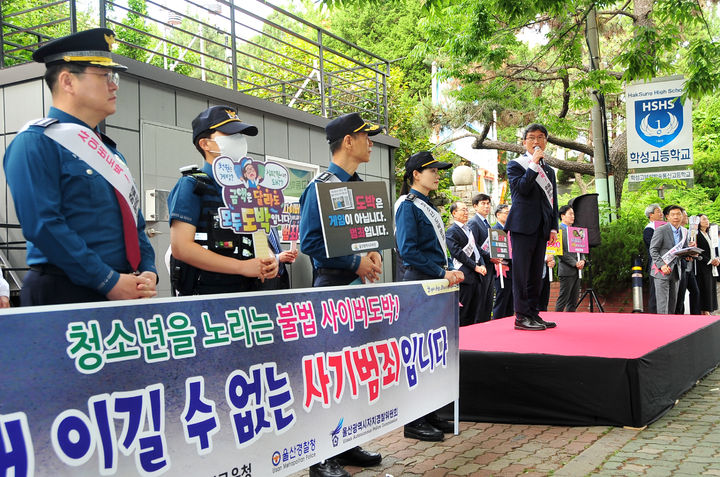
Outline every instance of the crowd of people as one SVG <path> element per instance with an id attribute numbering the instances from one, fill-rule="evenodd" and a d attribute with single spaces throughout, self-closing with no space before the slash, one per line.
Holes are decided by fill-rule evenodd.
<path id="1" fill-rule="evenodd" d="M 718 234 L 713 229 L 706 215 L 702 214 L 689 218 L 685 209 L 677 205 L 671 205 L 661 208 L 660 204 L 655 203 L 648 206 L 644 212 L 649 221 L 643 232 L 643 239 L 646 246 L 648 259 L 645 271 L 649 277 L 648 292 L 648 312 L 662 314 L 710 314 L 718 309 L 717 288 L 719 258 L 716 243 L 711 234 Z M 688 310 L 685 305 L 687 294 Z"/>
<path id="2" fill-rule="evenodd" d="M 53 98 L 47 117 L 27 124 L 7 148 L 3 167 L 27 244 L 28 271 L 20 295 L 22 306 L 147 298 L 158 294 L 154 252 L 145 233 L 145 222 L 139 207 L 139 194 L 125 161 L 114 142 L 97 127 L 115 111 L 119 72 L 127 68 L 113 61 L 110 52 L 114 33 L 101 27 L 49 42 L 34 52 L 33 59 L 46 65 L 45 80 Z M 555 311 L 575 311 L 585 257 L 568 251 L 568 229 L 575 221 L 571 206 L 558 207 L 555 174 L 544 160 L 549 131 L 542 125 L 533 123 L 524 130 L 522 141 L 526 153 L 508 163 L 507 171 L 513 207 L 502 203 L 494 208 L 495 223 L 491 225 L 491 196 L 477 193 L 470 205 L 460 201 L 449 206 L 453 221 L 448 229 L 429 196 L 438 189 L 441 171 L 452 167 L 426 151 L 415 152 L 406 162 L 402 192 L 395 205 L 396 244 L 402 270 L 399 281 L 446 279 L 451 286 L 459 284 L 459 324 L 463 326 L 513 316 L 515 330 L 542 331 L 558 326 L 539 317 L 548 307 L 550 281 L 557 261 L 560 290 Z M 268 255 L 254 256 L 253 236 L 219 227 L 218 209 L 223 206 L 223 188 L 212 172 L 216 158 L 224 156 L 239 160 L 242 179 L 248 187 L 257 187 L 262 179 L 260 170 L 247 155 L 247 137 L 258 134 L 258 128 L 242 121 L 231 106 L 214 106 L 200 112 L 192 122 L 192 143 L 202 158 L 202 167 L 185 170 L 168 197 L 171 243 L 169 265 L 173 288 L 178 295 L 196 295 L 290 288 L 287 267 L 297 259 L 297 249 L 284 250 L 274 228 L 267 236 Z M 681 207 L 652 205 L 647 210 L 649 223 L 643 234 L 651 261 L 651 313 L 682 313 L 684 289 L 691 290 L 691 313 L 709 313 L 717 308 L 716 279 L 719 260 L 713 252 L 708 219 L 702 214 L 693 234 L 683 227 L 688 218 Z M 382 256 L 377 251 L 327 258 L 315 183 L 360 181 L 357 168 L 370 161 L 373 137 L 381 128 L 363 120 L 357 112 L 331 120 L 325 128 L 331 159 L 328 169 L 310 183 L 300 198 L 300 248 L 313 262 L 313 287 L 340 286 L 379 281 L 382 271 Z M 341 477 L 349 475 L 341 465 L 378 465 L 383 457 L 356 447 L 311 467 L 310 476 Z M 438 442 L 454 427 L 433 412 L 406 425 L 405 437 Z M 509 233 L 513 258 L 503 259 L 491 255 L 490 236 L 494 233 Z M 563 253 L 557 260 L 545 251 L 558 233 L 562 233 Z M 0 307 L 7 307 L 8 288 L 0 280 Z M 694 258 L 678 254 L 683 248 L 698 246 Z M 100 216 L 104 227 L 96 227 Z"/>

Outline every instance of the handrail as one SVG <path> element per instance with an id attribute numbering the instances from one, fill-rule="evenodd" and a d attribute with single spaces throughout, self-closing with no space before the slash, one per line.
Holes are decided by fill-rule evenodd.
<path id="1" fill-rule="evenodd" d="M 31 61 L 30 54 L 45 41 L 99 25 L 112 27 L 118 41 L 117 53 L 214 84 L 328 117 L 337 112 L 361 112 L 366 118 L 387 128 L 387 81 L 389 62 L 375 54 L 299 17 L 266 0 L 218 0 L 212 4 L 190 0 L 174 0 L 171 7 L 154 0 L 142 0 L 138 12 L 131 7 L 139 3 L 97 0 L 93 11 L 78 12 L 78 8 L 86 8 L 88 3 L 75 0 L 39 1 L 25 10 L 13 11 L 11 1 L 0 1 L 0 69 Z"/>

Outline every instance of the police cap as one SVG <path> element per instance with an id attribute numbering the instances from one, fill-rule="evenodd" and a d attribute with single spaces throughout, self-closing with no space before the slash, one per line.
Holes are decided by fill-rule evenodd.
<path id="1" fill-rule="evenodd" d="M 412 155 L 407 161 L 405 166 L 407 174 L 412 174 L 414 170 L 420 171 L 427 168 L 447 169 L 453 166 L 451 163 L 437 161 L 429 151 L 422 151 Z"/>
<path id="2" fill-rule="evenodd" d="M 32 59 L 37 62 L 43 63 L 47 66 L 72 63 L 87 66 L 94 66 L 123 71 L 128 67 L 114 62 L 111 55 L 111 49 L 115 41 L 114 31 L 106 28 L 95 28 L 53 40 L 38 48 L 32 55 Z"/>
<path id="3" fill-rule="evenodd" d="M 255 136 L 259 133 L 257 127 L 243 122 L 237 117 L 237 113 L 235 109 L 229 106 L 213 106 L 203 111 L 192 121 L 193 137 L 193 143 L 195 144 L 199 135 L 206 131 L 219 131 L 229 135 L 238 133 L 242 133 L 249 136 Z"/>
<path id="4" fill-rule="evenodd" d="M 380 126 L 365 122 L 358 113 L 350 113 L 338 117 L 329 122 L 325 128 L 327 140 L 329 144 L 338 139 L 342 139 L 347 135 L 360 132 L 366 132 L 370 137 L 381 132 Z"/>

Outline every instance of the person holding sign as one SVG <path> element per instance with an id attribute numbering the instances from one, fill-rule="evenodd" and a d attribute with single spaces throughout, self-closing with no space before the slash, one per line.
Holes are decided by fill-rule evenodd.
<path id="1" fill-rule="evenodd" d="M 583 255 L 570 252 L 568 248 L 570 243 L 570 239 L 567 228 L 573 225 L 575 219 L 574 210 L 568 204 L 559 209 L 561 221 L 560 225 L 562 233 L 563 254 L 559 255 L 558 276 L 560 285 L 559 290 L 559 294 L 556 303 L 555 311 L 561 312 L 565 311 L 570 312 L 576 311 L 577 302 L 580 284 L 580 272 L 584 267 L 586 262 Z"/>
<path id="2" fill-rule="evenodd" d="M 253 291 L 258 289 L 256 278 L 273 279 L 278 273 L 278 262 L 269 251 L 262 257 L 254 257 L 255 248 L 251 234 L 238 234 L 232 230 L 219 227 L 218 209 L 224 206 L 222 187 L 213 175 L 213 164 L 218 157 L 225 156 L 235 159 L 243 158 L 247 151 L 246 135 L 253 136 L 258 133 L 257 127 L 240 121 L 234 108 L 227 106 L 214 106 L 203 111 L 192 121 L 193 143 L 204 160 L 202 169 L 193 168 L 185 171 L 168 196 L 168 206 L 170 219 L 171 263 L 171 279 L 175 290 L 181 295 L 196 295 Z"/>
<path id="3" fill-rule="evenodd" d="M 466 326 L 475 323 L 482 297 L 480 289 L 484 268 L 484 262 L 477 247 L 474 235 L 468 226 L 468 206 L 462 202 L 454 202 L 450 207 L 450 212 L 455 222 L 447 229 L 446 238 L 447 247 L 455 268 L 463 272 L 464 278 L 459 287 L 459 300 L 461 306 L 459 310 L 459 326 Z"/>
<path id="4" fill-rule="evenodd" d="M 701 314 L 708 315 L 718 308 L 716 289 L 717 266 L 720 265 L 720 258 L 717 257 L 713 244 L 717 242 L 717 226 L 710 226 L 708 218 L 704 213 L 700 215 L 697 239 L 697 245 L 702 251 L 696 263 L 696 276 L 699 289 L 700 309 Z M 713 241 L 713 234 L 716 239 Z"/>
<path id="5" fill-rule="evenodd" d="M 300 247 L 302 252 L 311 257 L 314 274 L 313 287 L 336 286 L 345 286 L 355 283 L 374 282 L 378 280 L 382 270 L 381 256 L 377 251 L 330 258 L 326 257 L 322 226 L 315 183 L 321 182 L 340 182 L 361 181 L 357 171 L 360 165 L 369 162 L 373 143 L 370 137 L 381 132 L 380 127 L 366 122 L 356 113 L 350 113 L 334 119 L 326 125 L 325 130 L 332 157 L 328 170 L 314 179 L 303 192 L 300 199 Z M 353 465 L 363 467 L 379 465 L 382 460 L 381 454 L 368 451 L 356 446 L 334 457 L 309 467 L 309 477 L 350 477 L 342 465 Z"/>
<path id="6" fill-rule="evenodd" d="M 27 263 L 30 268 L 21 291 L 21 304 L 25 306 L 155 297 L 157 278 L 154 252 L 145 233 L 145 221 L 139 209 L 139 194 L 125 159 L 118 151 L 114 142 L 100 131 L 99 124 L 115 112 L 119 79 L 118 72 L 128 68 L 113 61 L 110 51 L 114 40 L 113 30 L 96 28 L 53 40 L 33 52 L 33 60 L 46 64 L 45 81 L 52 95 L 52 105 L 46 118 L 29 122 L 8 146 L 4 160 L 4 168 L 22 230 L 27 242 Z"/>
<path id="7" fill-rule="evenodd" d="M 512 316 L 514 312 L 512 289 L 512 259 L 506 259 L 495 265 L 496 271 L 499 270 L 495 275 L 495 298 L 492 315 L 493 319 L 497 319 Z M 503 230 L 511 207 L 507 204 L 501 204 L 496 207 L 495 214 L 497 222 L 492 228 L 499 230 Z"/>
<path id="8" fill-rule="evenodd" d="M 556 181 L 554 171 L 544 161 L 548 135 L 546 128 L 539 124 L 532 124 L 524 131 L 523 144 L 527 154 L 508 162 L 507 171 L 512 200 L 512 207 L 504 229 L 510 233 L 513 250 L 513 296 L 515 312 L 515 330 L 539 331 L 555 327 L 556 323 L 543 321 L 539 314 L 545 251 L 548 240 L 554 241 L 557 233 L 558 214 Z"/>
<path id="9" fill-rule="evenodd" d="M 379 126 L 367 123 L 356 113 L 350 113 L 334 119 L 325 128 L 332 159 L 327 171 L 315 178 L 302 193 L 300 200 L 301 213 L 300 224 L 300 245 L 301 251 L 312 258 L 314 273 L 313 286 L 324 286 L 347 285 L 353 282 L 373 282 L 378 280 L 381 273 L 381 256 L 376 250 L 365 254 L 355 254 L 338 257 L 327 258 L 315 184 L 319 182 L 348 182 L 361 180 L 356 171 L 360 165 L 369 162 L 373 143 L 370 137 L 381 132 Z"/>
<path id="10" fill-rule="evenodd" d="M 430 201 L 429 192 L 437 190 L 439 183 L 439 170 L 451 168 L 451 164 L 438 161 L 427 150 L 412 155 L 406 162 L 404 180 L 400 196 L 395 204 L 396 242 L 405 270 L 403 281 L 446 279 L 451 286 L 461 283 L 465 277 L 461 270 L 452 270 L 452 266 L 448 262 L 446 246 L 446 236 L 442 218 Z M 404 437 L 427 441 L 440 441 L 444 439 L 443 433 L 453 432 L 453 423 L 439 419 L 433 412 L 406 425 L 404 429 Z"/>
<path id="11" fill-rule="evenodd" d="M 682 269 L 680 262 L 684 259 L 677 255 L 679 251 L 688 245 L 688 230 L 682 227 L 683 215 L 683 209 L 677 205 L 671 205 L 666 208 L 667 223 L 657 228 L 653 235 L 649 249 L 653 264 L 652 271 L 656 293 L 657 314 L 669 314 L 674 313 L 678 296 L 678 286 Z"/>

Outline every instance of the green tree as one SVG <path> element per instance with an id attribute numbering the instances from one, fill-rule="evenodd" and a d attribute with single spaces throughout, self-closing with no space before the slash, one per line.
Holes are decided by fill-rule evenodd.
<path id="1" fill-rule="evenodd" d="M 610 156 L 614 169 L 618 201 L 627 170 L 625 135 L 616 133 L 624 128 L 623 86 L 629 81 L 679 73 L 687 77 L 686 94 L 688 98 L 698 99 L 715 91 L 720 83 L 720 44 L 712 40 L 718 30 L 706 17 L 715 10 L 691 0 L 631 0 L 594 2 L 590 0 L 545 0 L 534 2 L 519 2 L 511 0 L 424 0 L 428 15 L 419 19 L 417 28 L 424 35 L 414 52 L 418 61 L 437 60 L 444 78 L 457 78 L 460 84 L 455 98 L 462 104 L 451 111 L 439 112 L 433 116 L 446 124 L 460 124 L 472 118 L 490 124 L 496 111 L 499 141 L 491 141 L 482 134 L 475 134 L 477 147 L 503 150 L 519 154 L 524 151 L 517 141 L 518 129 L 532 121 L 545 123 L 551 132 L 550 143 L 567 150 L 576 158 L 592 158 L 594 153 L 589 121 L 590 91 L 598 91 L 604 94 L 607 107 L 611 146 Z M 601 70 L 590 70 L 585 36 L 586 20 L 593 6 L 598 9 L 601 40 Z M 548 163 L 572 173 L 594 175 L 593 164 L 586 160 L 566 160 L 550 156 Z M 372 4 L 373 10 L 385 2 L 375 0 L 325 0 L 325 4 L 334 6 L 363 5 Z M 542 44 L 532 45 L 519 38 L 519 33 L 533 31 L 543 39 Z M 550 149 L 550 155 L 557 156 L 557 150 Z"/>

